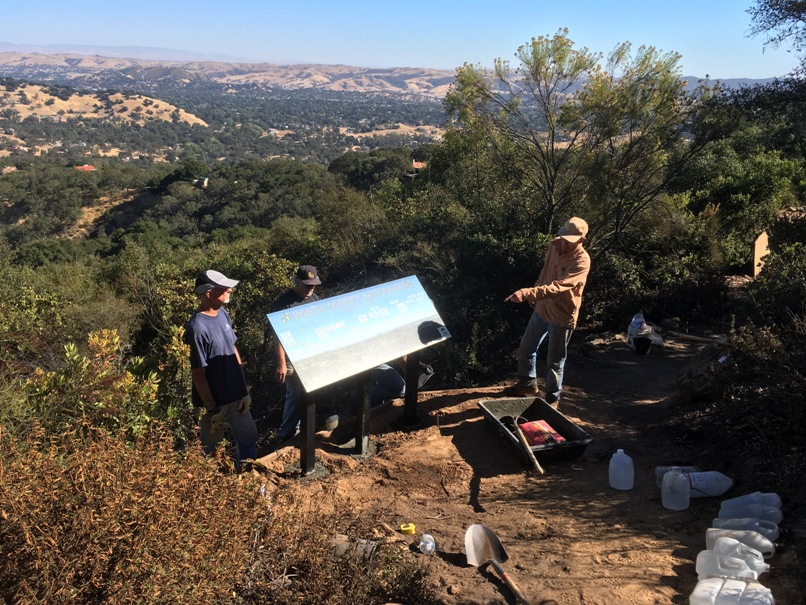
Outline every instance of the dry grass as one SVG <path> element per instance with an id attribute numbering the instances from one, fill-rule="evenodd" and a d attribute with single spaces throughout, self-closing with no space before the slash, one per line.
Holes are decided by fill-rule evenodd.
<path id="1" fill-rule="evenodd" d="M 22 603 L 95 603 L 225 602 L 249 550 L 249 534 L 258 517 L 257 488 L 247 480 L 222 475 L 214 462 L 190 451 L 186 456 L 172 450 L 169 436 L 153 434 L 131 448 L 122 440 L 97 431 L 83 445 L 72 440 L 33 438 L 19 441 L 6 434 L 0 442 L 3 470 L 0 480 L 0 505 L 3 522 L 0 528 L 0 592 Z"/>
<path id="2" fill-rule="evenodd" d="M 151 120 L 172 121 L 175 111 L 179 122 L 208 126 L 205 122 L 194 115 L 163 101 L 136 94 L 117 93 L 108 96 L 112 108 L 107 108 L 97 95 L 75 93 L 65 100 L 48 93 L 44 87 L 34 84 L 21 84 L 11 91 L 5 86 L 0 86 L 0 108 L 10 108 L 19 112 L 21 120 L 32 116 L 57 120 L 79 117 L 87 118 L 106 119 L 113 117 L 125 122 L 136 123 L 142 125 Z"/>
<path id="3" fill-rule="evenodd" d="M 320 603 L 361 605 L 405 598 L 407 602 L 428 602 L 424 573 L 407 554 L 394 547 L 379 548 L 374 565 L 365 564 L 353 557 L 331 559 L 331 542 L 334 531 L 355 535 L 352 511 L 338 506 L 322 513 L 320 504 L 290 490 L 267 491 L 267 484 L 257 473 L 234 475 L 225 456 L 205 459 L 195 447 L 184 453 L 173 450 L 171 436 L 156 428 L 132 447 L 119 438 L 97 430 L 85 432 L 88 437 L 47 437 L 40 431 L 17 437 L 0 428 L 0 592 L 9 603 L 141 603 Z"/>

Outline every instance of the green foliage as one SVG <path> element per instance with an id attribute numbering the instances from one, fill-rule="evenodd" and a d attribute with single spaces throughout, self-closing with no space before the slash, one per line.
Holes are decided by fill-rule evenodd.
<path id="1" fill-rule="evenodd" d="M 786 41 L 792 44 L 793 48 L 801 54 L 806 48 L 806 8 L 801 1 L 794 0 L 756 0 L 753 6 L 747 10 L 754 22 L 750 32 L 755 35 L 763 33 L 767 36 L 767 43 L 776 47 Z"/>
<path id="2" fill-rule="evenodd" d="M 160 349 L 171 337 L 172 327 L 184 324 L 196 303 L 192 282 L 201 269 L 197 269 L 203 258 L 201 251 L 171 248 L 167 243 L 147 237 L 126 237 L 120 251 L 106 267 L 105 277 L 120 295 L 127 298 L 131 306 L 139 315 L 138 330 L 133 336 L 133 347 L 135 352 L 146 355 L 152 354 Z"/>
<path id="3" fill-rule="evenodd" d="M 81 354 L 75 344 L 70 343 L 64 346 L 64 364 L 57 370 L 47 372 L 37 367 L 24 384 L 33 416 L 39 419 L 47 434 L 56 434 L 78 430 L 86 426 L 102 427 L 112 432 L 119 432 L 133 439 L 145 433 L 151 421 L 151 412 L 156 402 L 158 379 L 156 373 L 142 373 L 142 359 L 125 357 L 120 338 L 115 331 L 106 329 L 88 334 L 88 354 Z"/>
<path id="4" fill-rule="evenodd" d="M 566 30 L 562 30 L 552 38 L 539 36 L 517 50 L 520 67 L 513 72 L 507 62 L 500 59 L 496 61 L 494 76 L 488 77 L 480 67 L 465 65 L 457 71 L 456 81 L 446 98 L 446 108 L 462 127 L 470 132 L 474 140 L 483 139 L 492 149 L 497 159 L 516 182 L 519 193 L 516 197 L 520 219 L 534 232 L 553 231 L 572 213 L 579 193 L 577 186 L 578 165 L 570 160 L 580 140 L 580 129 L 563 122 L 562 116 L 574 102 L 571 92 L 575 85 L 593 74 L 598 56 L 585 49 L 575 50 Z"/>
<path id="5" fill-rule="evenodd" d="M 191 385 L 190 354 L 189 346 L 184 343 L 184 326 L 170 326 L 170 339 L 164 345 L 157 360 L 157 373 L 159 380 L 157 398 L 151 410 L 151 415 L 159 419 L 171 432 L 178 444 L 187 447 L 194 439 L 197 420 L 197 410 L 190 405 L 191 397 Z"/>
<path id="6" fill-rule="evenodd" d="M 764 257 L 764 266 L 759 276 L 749 288 L 757 307 L 757 311 L 763 320 L 775 324 L 785 330 L 795 327 L 800 321 L 801 325 L 806 318 L 806 246 L 802 242 L 786 245 Z"/>
<path id="7" fill-rule="evenodd" d="M 570 215 L 582 215 L 593 225 L 588 239 L 590 247 L 617 246 L 622 235 L 638 216 L 662 201 L 668 182 L 700 150 L 702 142 L 685 144 L 685 135 L 698 104 L 696 96 L 685 93 L 680 78 L 677 53 L 662 54 L 650 47 L 641 47 L 633 56 L 629 43 L 621 44 L 609 55 L 606 66 L 599 65 L 599 55 L 575 47 L 564 29 L 552 37 L 537 37 L 517 50 L 519 66 L 513 71 L 508 62 L 498 59 L 491 77 L 480 68 L 465 65 L 458 71 L 456 81 L 446 99 L 446 107 L 472 145 L 489 148 L 476 157 L 483 161 L 488 154 L 495 162 L 483 170 L 489 174 L 499 172 L 499 182 L 507 186 L 503 195 L 482 193 L 485 205 L 492 204 L 491 215 L 501 206 L 509 208 L 497 214 L 516 218 L 515 224 L 524 225 L 527 232 L 554 232 Z"/>
<path id="8" fill-rule="evenodd" d="M 752 130 L 756 140 L 767 149 L 779 151 L 782 157 L 797 159 L 802 163 L 806 156 L 806 147 L 804 143 L 806 132 L 806 83 L 802 78 L 790 77 L 776 80 L 769 84 L 761 86 L 745 87 L 731 91 L 719 99 L 720 106 L 718 110 L 730 115 L 733 119 L 732 124 L 734 128 Z"/>
<path id="9" fill-rule="evenodd" d="M 12 264 L 8 258 L 0 259 L 0 265 L 7 285 L 15 294 L 0 303 L 0 375 L 6 371 L 25 376 L 35 367 L 55 370 L 64 344 L 73 343 L 82 346 L 91 331 L 107 328 L 115 329 L 125 341 L 132 330 L 137 310 L 130 307 L 100 279 L 97 263 L 52 264 L 34 269 Z"/>
<path id="10" fill-rule="evenodd" d="M 638 309 L 643 309 L 650 318 L 656 321 L 668 317 L 676 317 L 696 323 L 705 318 L 724 317 L 725 287 L 718 241 L 712 235 L 710 223 L 675 205 L 685 206 L 687 197 L 672 200 L 652 216 L 640 216 L 622 237 L 619 246 L 595 254 L 581 314 L 585 322 L 620 331 Z"/>
<path id="11" fill-rule="evenodd" d="M 721 259 L 727 267 L 747 269 L 752 261 L 752 244 L 761 232 L 774 224 L 776 213 L 793 201 L 792 179 L 803 170 L 796 161 L 783 159 L 778 151 L 766 151 L 760 143 L 757 129 L 749 127 L 732 134 L 731 138 L 711 143 L 678 179 L 677 187 L 684 187 L 691 192 L 687 207 L 694 213 L 712 224 L 712 236 L 717 245 Z"/>
<path id="12" fill-rule="evenodd" d="M 407 149 L 379 149 L 367 153 L 350 151 L 332 161 L 328 168 L 330 172 L 341 175 L 347 184 L 356 189 L 370 191 L 385 181 L 392 179 L 398 179 L 413 171 L 412 164 L 412 152 Z"/>

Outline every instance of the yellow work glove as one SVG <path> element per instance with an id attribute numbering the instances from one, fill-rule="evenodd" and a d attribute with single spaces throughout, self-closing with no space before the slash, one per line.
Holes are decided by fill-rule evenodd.
<path id="1" fill-rule="evenodd" d="M 224 405 L 217 413 L 211 415 L 210 419 L 211 423 L 211 428 L 213 432 L 225 431 L 229 424 L 228 419 L 228 405 Z"/>
<path id="2" fill-rule="evenodd" d="M 250 407 L 251 403 L 251 396 L 248 392 L 247 395 L 239 401 L 237 402 L 238 410 L 240 414 L 244 414 Z"/>

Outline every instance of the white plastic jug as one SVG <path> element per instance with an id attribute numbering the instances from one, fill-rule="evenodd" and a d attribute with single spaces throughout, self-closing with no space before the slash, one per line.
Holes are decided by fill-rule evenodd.
<path id="1" fill-rule="evenodd" d="M 612 456 L 609 465 L 609 482 L 611 487 L 620 490 L 631 490 L 634 485 L 634 467 L 632 458 L 623 451 L 623 449 L 619 449 Z"/>
<path id="2" fill-rule="evenodd" d="M 689 477 L 691 489 L 691 497 L 713 497 L 723 495 L 733 484 L 733 480 L 717 470 L 691 473 L 687 475 Z"/>
<path id="3" fill-rule="evenodd" d="M 757 518 L 743 518 L 725 519 L 715 518 L 712 522 L 712 528 L 748 530 L 753 530 L 761 534 L 769 540 L 773 542 L 778 539 L 780 532 L 776 523 Z"/>
<path id="4" fill-rule="evenodd" d="M 634 349 L 634 338 L 637 336 L 641 336 L 649 332 L 642 310 L 637 313 L 634 315 L 627 329 L 627 345 Z"/>
<path id="5" fill-rule="evenodd" d="M 690 503 L 690 485 L 688 477 L 681 472 L 678 467 L 673 467 L 673 469 L 664 475 L 661 489 L 662 501 L 663 506 L 670 510 L 684 510 L 688 508 Z"/>
<path id="6" fill-rule="evenodd" d="M 724 536 L 717 539 L 713 547 L 709 549 L 718 554 L 741 559 L 760 576 L 762 574 L 768 571 L 770 566 L 764 562 L 764 558 L 761 552 L 738 541 L 739 540 Z"/>
<path id="7" fill-rule="evenodd" d="M 767 559 L 773 556 L 775 552 L 775 544 L 759 532 L 753 530 L 731 529 L 709 528 L 706 531 L 706 548 L 713 551 L 717 538 L 724 537 L 732 538 L 760 552 Z"/>
<path id="8" fill-rule="evenodd" d="M 765 506 L 755 503 L 740 505 L 730 505 L 727 507 L 723 504 L 719 512 L 719 518 L 740 518 L 755 517 L 769 521 L 779 525 L 783 518 L 783 514 L 779 507 Z"/>
<path id="9" fill-rule="evenodd" d="M 689 598 L 689 605 L 774 605 L 774 600 L 770 590 L 756 582 L 746 582 L 738 580 L 719 578 L 710 578 L 698 582 Z"/>
<path id="10" fill-rule="evenodd" d="M 749 567 L 747 563 L 742 559 L 720 554 L 710 550 L 702 550 L 698 555 L 696 561 L 696 569 L 699 580 L 715 577 L 731 578 L 741 580 L 757 580 L 758 576 L 757 572 Z"/>
<path id="11" fill-rule="evenodd" d="M 763 506 L 768 506 L 782 508 L 782 501 L 777 493 L 765 493 L 757 491 L 722 501 L 722 507 L 726 507 L 737 506 L 747 504 L 760 504 Z"/>
<path id="12" fill-rule="evenodd" d="M 673 468 L 675 468 L 671 466 L 660 466 L 655 468 L 655 478 L 656 486 L 660 489 L 662 485 L 663 476 Z M 689 474 L 695 472 L 700 472 L 699 468 L 692 466 L 679 466 L 679 470 L 685 474 Z"/>
<path id="13" fill-rule="evenodd" d="M 775 601 L 770 590 L 758 582 L 748 582 L 743 593 L 740 601 L 740 605 L 774 605 Z"/>

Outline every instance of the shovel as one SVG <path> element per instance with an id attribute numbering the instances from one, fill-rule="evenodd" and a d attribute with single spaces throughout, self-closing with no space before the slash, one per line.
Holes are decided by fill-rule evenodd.
<path id="1" fill-rule="evenodd" d="M 478 567 L 490 563 L 521 605 L 530 605 L 529 601 L 525 598 L 518 587 L 503 568 L 500 563 L 507 560 L 508 556 L 503 546 L 495 533 L 484 525 L 474 524 L 467 529 L 465 536 L 465 547 L 468 564 Z"/>

